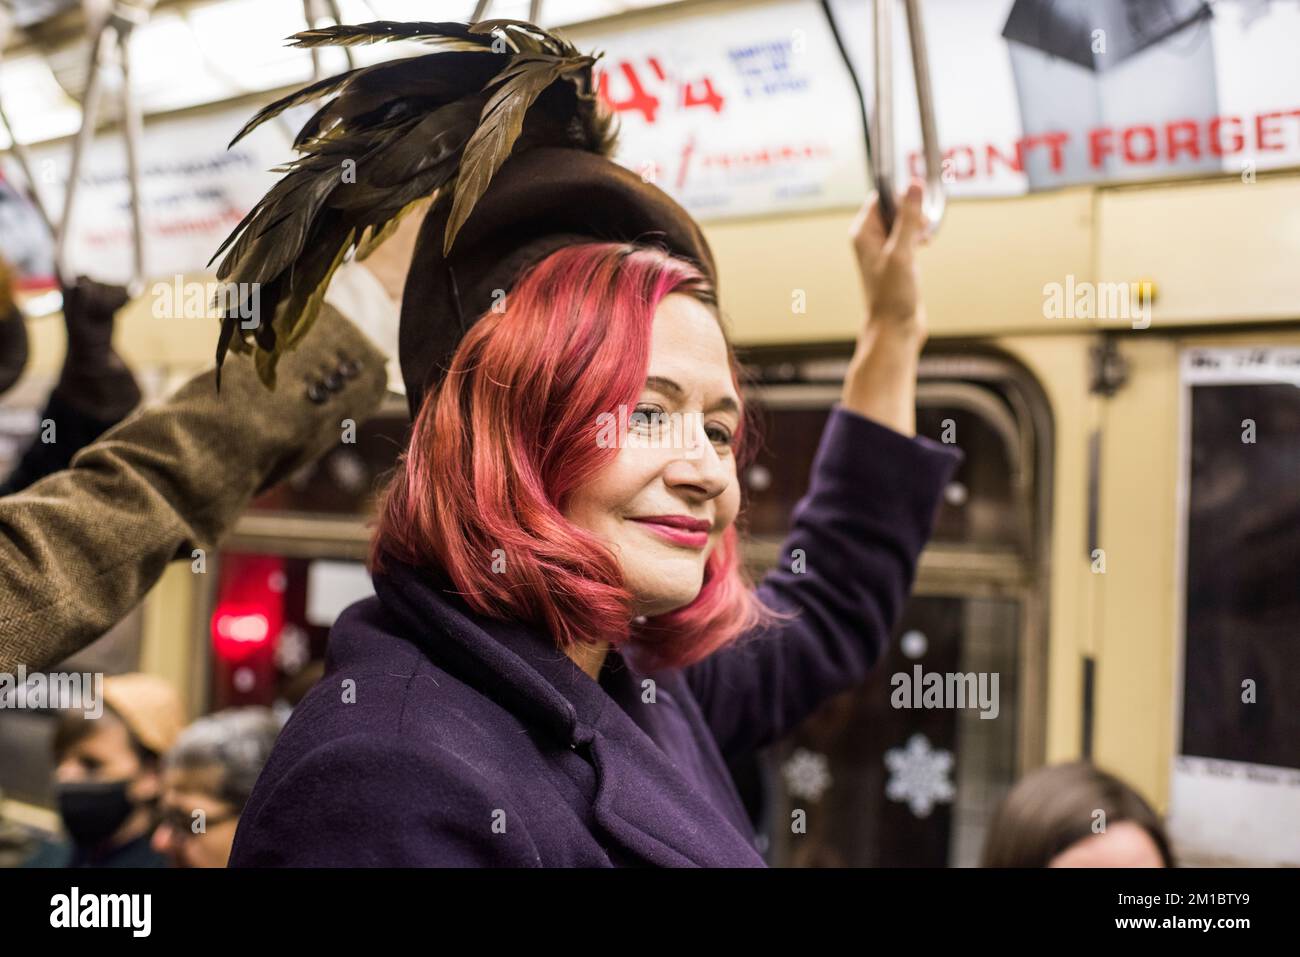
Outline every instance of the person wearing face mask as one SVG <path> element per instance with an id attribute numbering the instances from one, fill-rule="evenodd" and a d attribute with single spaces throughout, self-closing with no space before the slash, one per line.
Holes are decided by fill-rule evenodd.
<path id="1" fill-rule="evenodd" d="M 829 698 L 860 683 L 880 657 L 900 613 L 958 451 L 915 434 L 917 358 L 927 335 L 914 255 L 925 234 L 921 184 L 911 184 L 890 231 L 875 200 L 865 203 L 850 232 L 867 306 L 839 402 L 833 409 L 779 566 L 755 588 L 744 579 L 739 544 L 740 476 L 757 443 L 719 305 L 717 267 L 700 227 L 665 192 L 609 159 L 614 139 L 595 95 L 590 59 L 534 25 L 494 20 L 476 24 L 379 24 L 310 30 L 307 43 L 408 37 L 480 51 L 436 53 L 317 87 L 336 93 L 298 138 L 307 154 L 249 216 L 222 267 L 237 278 L 282 275 L 309 288 L 363 227 L 378 230 L 424 187 L 440 190 L 418 238 L 403 299 L 399 352 L 414 429 L 381 506 L 370 562 L 376 595 L 348 607 L 331 629 L 326 672 L 291 715 L 240 819 L 231 866 L 763 866 L 755 834 L 725 763 L 777 740 Z M 358 183 L 337 188 L 331 160 L 392 136 L 382 162 L 357 164 Z M 262 362 L 275 361 L 277 343 L 246 340 Z"/>
<path id="2" fill-rule="evenodd" d="M 202 718 L 185 728 L 163 761 L 163 788 L 158 825 L 153 833 L 152 844 L 155 851 L 166 856 L 174 866 L 192 868 L 222 868 L 227 865 L 239 817 L 280 730 L 280 721 L 269 708 L 248 707 L 225 710 Z"/>
<path id="3" fill-rule="evenodd" d="M 162 787 L 161 758 L 174 744 L 184 723 L 181 701 L 169 683 L 153 675 L 136 673 L 105 677 L 103 685 L 103 713 L 98 718 L 76 710 L 63 713 L 54 737 L 56 801 L 68 840 L 62 844 L 48 844 L 38 850 L 27 866 L 39 867 L 167 867 L 168 858 L 151 847 Z"/>

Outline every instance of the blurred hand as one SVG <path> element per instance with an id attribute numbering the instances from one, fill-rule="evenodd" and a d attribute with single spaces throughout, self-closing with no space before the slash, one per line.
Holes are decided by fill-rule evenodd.
<path id="1" fill-rule="evenodd" d="M 406 280 L 419 232 L 431 204 L 431 200 L 426 199 L 403 217 L 394 233 L 366 257 L 358 262 L 379 280 L 392 300 L 400 305 Z"/>
<path id="2" fill-rule="evenodd" d="M 389 389 L 404 394 L 398 352 L 402 294 L 419 232 L 431 203 L 427 199 L 404 217 L 392 235 L 362 260 L 354 259 L 340 265 L 325 295 L 325 300 L 356 325 L 388 359 L 387 368 Z"/>
<path id="3" fill-rule="evenodd" d="M 862 280 L 867 308 L 867 316 L 863 331 L 865 338 L 874 339 L 883 333 L 895 334 L 919 349 L 927 335 L 925 311 L 919 292 L 919 267 L 916 260 L 916 248 L 925 241 L 926 225 L 922 205 L 924 187 L 920 180 L 913 179 L 905 195 L 900 198 L 896 219 L 890 234 L 886 236 L 877 196 L 874 192 L 860 209 L 851 226 L 850 233 Z"/>

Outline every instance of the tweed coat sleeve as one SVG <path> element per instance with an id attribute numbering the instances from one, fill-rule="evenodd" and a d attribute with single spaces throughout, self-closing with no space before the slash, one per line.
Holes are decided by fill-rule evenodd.
<path id="1" fill-rule="evenodd" d="M 794 617 L 749 634 L 685 670 L 685 677 L 724 756 L 731 758 L 772 743 L 791 730 L 827 699 L 862 682 L 885 648 L 911 589 L 918 557 L 929 537 L 942 492 L 963 453 L 923 437 L 910 438 L 837 405 L 832 410 L 815 457 L 809 490 L 795 507 L 779 565 L 757 587 L 765 605 Z"/>
<path id="2" fill-rule="evenodd" d="M 124 617 L 145 596 L 171 560 L 190 557 L 192 548 L 214 548 L 256 494 L 320 455 L 339 440 L 345 419 L 364 420 L 382 401 L 386 385 L 385 360 L 357 328 L 328 306 L 306 337 L 282 361 L 275 391 L 261 385 L 248 355 L 232 354 L 224 365 L 219 394 L 211 371 L 195 377 L 163 403 L 139 410 L 76 455 L 69 469 L 50 475 L 22 492 L 0 498 L 0 671 L 13 672 L 20 663 L 30 670 L 47 668 L 93 641 Z"/>

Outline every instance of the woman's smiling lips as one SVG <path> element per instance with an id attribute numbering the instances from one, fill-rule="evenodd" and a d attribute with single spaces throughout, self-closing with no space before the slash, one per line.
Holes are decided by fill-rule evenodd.
<path id="1" fill-rule="evenodd" d="M 701 549 L 707 546 L 711 524 L 706 521 L 682 515 L 659 515 L 661 516 L 636 517 L 629 520 L 639 523 L 662 538 L 674 544 L 690 548 Z"/>

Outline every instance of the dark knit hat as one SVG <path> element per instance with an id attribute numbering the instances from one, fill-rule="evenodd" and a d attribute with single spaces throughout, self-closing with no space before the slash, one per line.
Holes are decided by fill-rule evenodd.
<path id="1" fill-rule="evenodd" d="M 398 220 L 428 195 L 438 196 L 418 236 L 403 303 L 398 350 L 412 415 L 428 389 L 439 381 L 464 333 L 493 303 L 494 290 L 509 290 L 525 269 L 567 244 L 600 240 L 652 243 L 695 263 L 716 286 L 712 255 L 696 222 L 664 192 L 611 160 L 616 137 L 609 114 L 599 104 L 592 72 L 597 56 L 582 54 L 562 38 L 522 21 L 496 20 L 473 24 L 381 22 L 310 30 L 293 36 L 294 45 L 309 47 L 408 40 L 436 48 L 428 55 L 367 66 L 311 85 L 261 110 L 235 139 L 290 107 L 332 96 L 301 130 L 293 145 L 302 155 L 222 245 L 218 278 L 258 289 L 262 313 L 257 323 L 246 323 L 248 302 L 225 311 L 218 349 L 218 365 L 229 348 L 253 352 L 264 383 L 274 385 L 276 361 L 314 322 L 330 277 L 351 250 L 360 256 L 386 237 Z"/>
<path id="2" fill-rule="evenodd" d="M 595 153 L 568 148 L 537 148 L 514 156 L 504 164 L 462 228 L 449 256 L 442 253 L 449 203 L 436 204 L 422 226 L 404 291 L 399 346 L 402 373 L 413 418 L 425 392 L 440 382 L 464 333 L 492 306 L 496 290 L 508 291 L 524 271 L 551 253 L 571 244 L 595 241 L 639 242 L 656 245 L 697 265 L 716 288 L 716 270 L 711 251 L 697 223 L 671 197 L 630 170 Z"/>

